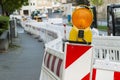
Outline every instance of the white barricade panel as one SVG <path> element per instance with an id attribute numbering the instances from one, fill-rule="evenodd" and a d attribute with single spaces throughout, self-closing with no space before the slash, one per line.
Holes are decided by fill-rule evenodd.
<path id="1" fill-rule="evenodd" d="M 47 50 L 44 57 L 42 68 L 41 73 L 40 80 L 62 80 L 63 66 L 63 53 L 60 53 L 53 50 L 47 49 Z"/>
<path id="2" fill-rule="evenodd" d="M 107 47 L 103 45 L 104 46 L 95 46 L 94 51 L 95 49 L 94 54 L 93 69 L 92 76 L 91 80 L 120 80 L 120 48 L 118 47 L 107 46 Z M 118 43 L 117 45 L 119 45 Z"/>
<path id="3" fill-rule="evenodd" d="M 93 39 L 92 44 L 96 46 L 100 46 L 113 47 L 120 47 L 120 37 L 118 36 L 93 36 Z"/>
<path id="4" fill-rule="evenodd" d="M 94 63 L 93 67 L 107 70 L 120 71 L 120 67 L 119 69 L 120 63 L 120 48 L 116 47 L 107 47 L 101 46 L 97 46 L 95 47 L 95 51 L 94 56 L 95 54 L 94 59 Z"/>
<path id="5" fill-rule="evenodd" d="M 25 24 L 24 29 L 26 31 L 28 31 L 28 24 Z"/>
<path id="6" fill-rule="evenodd" d="M 61 18 L 52 18 L 48 19 L 48 22 L 54 24 L 59 24 L 63 23 L 63 19 Z"/>
<path id="7" fill-rule="evenodd" d="M 120 72 L 108 70 L 100 69 L 95 69 L 94 67 L 92 74 L 92 79 L 90 80 L 120 80 Z"/>
<path id="8" fill-rule="evenodd" d="M 66 44 L 66 53 L 65 62 L 64 66 L 65 66 L 63 79 L 61 80 L 89 80 L 90 76 L 91 67 L 92 57 L 92 46 L 79 44 L 73 44 L 69 43 L 71 44 Z"/>

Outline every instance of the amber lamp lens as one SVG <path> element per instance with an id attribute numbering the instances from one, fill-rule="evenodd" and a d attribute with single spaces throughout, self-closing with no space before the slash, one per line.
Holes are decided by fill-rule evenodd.
<path id="1" fill-rule="evenodd" d="M 93 19 L 93 15 L 91 10 L 86 8 L 78 8 L 77 10 L 76 8 L 72 15 L 72 21 L 73 25 L 79 29 L 84 29 L 90 27 L 90 26 L 92 23 Z"/>

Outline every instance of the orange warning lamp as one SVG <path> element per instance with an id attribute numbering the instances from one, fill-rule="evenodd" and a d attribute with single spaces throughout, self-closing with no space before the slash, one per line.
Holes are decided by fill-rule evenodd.
<path id="1" fill-rule="evenodd" d="M 87 43 L 91 43 L 92 39 L 92 33 L 90 29 L 91 23 L 92 25 L 93 18 L 93 14 L 90 8 L 85 6 L 84 6 L 77 8 L 73 11 L 72 18 L 73 27 L 70 32 L 69 39 L 69 41 L 76 42 Z"/>
<path id="2" fill-rule="evenodd" d="M 93 19 L 93 15 L 90 9 L 88 8 L 78 8 L 77 10 L 76 8 L 72 15 L 72 21 L 73 25 L 79 29 L 84 29 L 90 27 L 90 26 L 92 23 Z"/>

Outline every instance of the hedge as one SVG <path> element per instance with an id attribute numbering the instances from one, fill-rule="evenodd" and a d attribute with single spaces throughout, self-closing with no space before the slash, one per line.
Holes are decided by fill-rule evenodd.
<path id="1" fill-rule="evenodd" d="M 0 35 L 6 30 L 8 30 L 9 26 L 9 17 L 4 16 L 0 16 Z"/>

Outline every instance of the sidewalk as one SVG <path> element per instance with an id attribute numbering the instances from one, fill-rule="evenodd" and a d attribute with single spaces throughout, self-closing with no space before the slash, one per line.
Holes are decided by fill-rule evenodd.
<path id="1" fill-rule="evenodd" d="M 21 33 L 19 33 L 19 37 L 15 40 L 14 44 L 18 46 L 19 46 L 19 47 L 12 49 L 14 48 L 9 49 L 8 53 L 3 53 L 1 54 L 0 52 L 0 80 L 39 80 L 40 73 L 42 64 L 42 60 L 44 51 L 44 47 L 42 46 L 44 46 L 43 42 L 39 42 L 31 36 L 23 32 L 23 34 L 20 30 Z"/>

